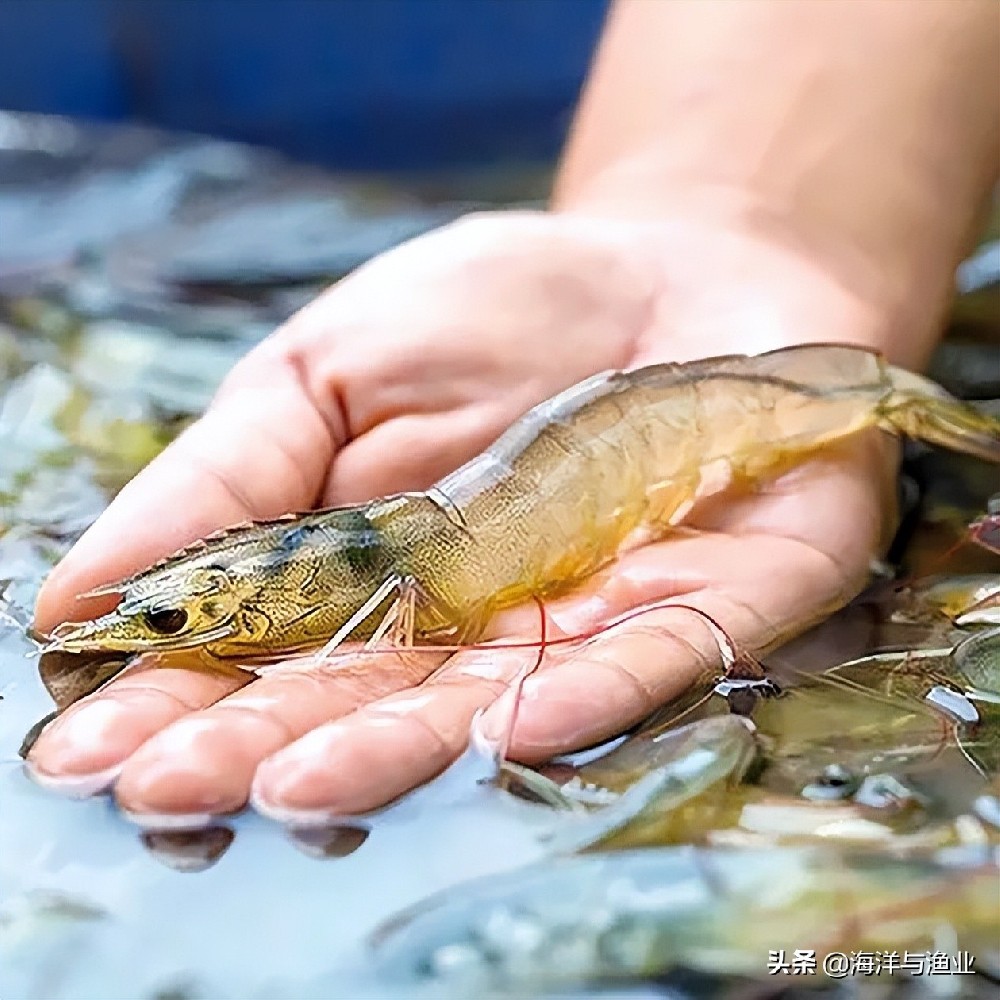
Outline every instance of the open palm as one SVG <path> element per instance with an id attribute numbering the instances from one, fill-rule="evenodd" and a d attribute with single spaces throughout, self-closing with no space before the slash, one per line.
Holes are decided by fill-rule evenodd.
<path id="1" fill-rule="evenodd" d="M 736 234 L 676 228 L 667 236 L 635 226 L 544 213 L 472 217 L 380 257 L 313 303 L 233 369 L 209 411 L 133 481 L 50 577 L 38 598 L 37 627 L 106 610 L 98 600 L 82 605 L 75 597 L 227 524 L 427 486 L 487 445 L 534 403 L 599 370 L 772 347 L 808 339 L 869 343 L 877 319 L 809 263 Z M 463 751 L 474 712 L 493 703 L 535 655 L 525 650 L 476 650 L 446 656 L 440 653 L 345 657 L 317 670 L 275 670 L 249 684 L 230 676 L 174 669 L 135 670 L 67 711 L 36 743 L 30 762 L 39 779 L 67 790 L 113 783 L 121 806 L 136 814 L 200 816 L 240 809 L 251 796 L 259 808 L 291 821 L 372 809 L 432 776 Z M 751 496 L 719 496 L 698 504 L 682 531 L 661 542 L 635 550 L 547 609 L 550 630 L 581 633 L 635 607 L 672 597 L 708 611 L 741 644 L 754 649 L 802 629 L 856 593 L 885 534 L 894 468 L 888 443 L 873 435 L 818 458 Z M 663 607 L 610 630 L 586 645 L 555 647 L 525 685 L 509 753 L 530 762 L 623 730 L 690 683 L 716 655 L 706 626 L 688 612 Z M 537 608 L 508 611 L 490 633 L 502 640 L 533 640 L 539 628 Z"/>

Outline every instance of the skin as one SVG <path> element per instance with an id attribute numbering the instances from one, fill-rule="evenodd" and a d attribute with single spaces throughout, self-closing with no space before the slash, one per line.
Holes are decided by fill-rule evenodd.
<path id="1" fill-rule="evenodd" d="M 990 2 L 618 3 L 606 30 L 547 213 L 494 213 L 468 218 L 377 258 L 303 310 L 234 369 L 207 414 L 132 482 L 52 574 L 37 599 L 38 628 L 107 610 L 107 603 L 77 601 L 77 594 L 136 569 L 223 524 L 428 485 L 485 446 L 531 405 L 598 370 L 733 352 L 752 353 L 806 340 L 851 342 L 881 349 L 895 363 L 919 368 L 932 348 L 950 296 L 952 271 L 972 242 L 986 196 L 996 176 L 998 10 Z M 237 810 L 248 801 L 277 818 L 299 822 L 376 807 L 437 773 L 464 749 L 475 710 L 497 703 L 483 724 L 502 743 L 509 699 L 497 699 L 533 655 L 517 651 L 338 659 L 335 669 L 274 672 L 246 686 L 234 678 L 176 669 L 135 671 L 70 710 L 38 740 L 29 762 L 39 780 L 72 793 L 111 784 L 122 807 L 145 820 Z M 582 590 L 548 607 L 548 633 L 580 631 L 649 601 L 673 595 L 721 620 L 738 644 L 757 649 L 814 621 L 857 593 L 892 527 L 896 446 L 873 434 L 819 457 L 750 496 L 723 494 L 699 504 L 677 536 L 625 555 Z M 615 734 L 688 685 L 714 658 L 714 643 L 695 615 L 667 608 L 620 626 L 586 647 L 553 650 L 525 685 L 508 752 L 531 762 Z M 509 612 L 492 630 L 499 638 L 532 639 L 539 633 L 534 607 Z"/>

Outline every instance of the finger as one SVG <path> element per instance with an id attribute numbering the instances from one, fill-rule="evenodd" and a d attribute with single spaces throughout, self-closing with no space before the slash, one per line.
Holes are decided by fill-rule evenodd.
<path id="1" fill-rule="evenodd" d="M 328 668 L 270 673 L 208 708 L 183 717 L 155 733 L 125 762 L 114 791 L 121 806 L 136 817 L 215 815 L 238 810 L 246 803 L 255 771 L 263 759 L 324 722 L 348 714 L 362 704 L 420 682 L 442 661 L 442 654 L 421 653 L 404 656 L 345 656 L 332 659 Z"/>
<path id="2" fill-rule="evenodd" d="M 492 443 L 506 424 L 520 414 L 503 414 L 486 405 L 466 407 L 460 411 L 407 414 L 377 425 L 346 445 L 331 468 L 324 492 L 324 502 L 330 504 L 354 503 L 375 496 L 426 488 Z"/>
<path id="3" fill-rule="evenodd" d="M 701 529 L 739 535 L 758 534 L 796 539 L 827 554 L 848 586 L 853 586 L 866 575 L 871 559 L 884 551 L 896 531 L 896 490 L 899 444 L 894 437 L 874 430 L 825 449 L 822 453 L 774 480 L 759 483 L 752 494 L 729 491 L 708 498 L 697 506 L 688 521 Z M 844 511 L 860 512 L 846 525 Z M 863 511 L 873 512 L 875 516 L 860 516 Z"/>
<path id="4" fill-rule="evenodd" d="M 552 667 L 526 679 L 509 754 L 527 763 L 542 760 L 555 754 L 597 743 L 631 726 L 683 691 L 711 666 L 720 664 L 717 647 L 707 630 L 690 611 L 656 608 L 596 638 Z M 711 583 L 678 599 L 710 615 L 722 625 L 738 649 L 759 649 L 803 630 L 846 599 L 841 575 L 831 568 L 830 556 L 797 540 L 762 536 L 733 537 L 708 533 L 668 546 L 653 546 L 628 556 L 618 571 L 608 575 L 593 600 L 604 605 L 608 618 L 658 598 L 659 578 L 665 560 L 683 558 Z"/>
<path id="5" fill-rule="evenodd" d="M 125 760 L 156 732 L 180 718 L 217 701 L 238 688 L 242 682 L 240 678 L 181 669 L 158 668 L 129 672 L 104 689 L 70 707 L 41 733 L 28 758 L 29 769 L 41 783 L 67 793 L 91 794 L 101 790 L 111 782 Z"/>
<path id="6" fill-rule="evenodd" d="M 370 703 L 336 721 L 319 726 L 262 762 L 253 781 L 252 800 L 259 810 L 286 822 L 301 823 L 370 811 L 432 777 L 460 755 L 467 743 L 471 721 L 476 711 L 494 702 L 520 672 L 536 658 L 533 650 L 478 650 L 454 655 L 445 666 L 419 686 Z"/>
<path id="7" fill-rule="evenodd" d="M 276 363 L 274 351 L 262 351 L 259 357 L 247 359 L 217 403 L 121 491 L 109 507 L 47 578 L 36 603 L 36 628 L 45 633 L 62 620 L 85 618 L 108 609 L 115 600 L 76 600 L 77 596 L 101 584 L 118 580 L 216 529 L 251 519 L 261 519 L 312 506 L 318 495 L 339 439 L 299 382 L 292 365 Z M 268 365 L 268 385 L 252 387 L 261 365 Z"/>

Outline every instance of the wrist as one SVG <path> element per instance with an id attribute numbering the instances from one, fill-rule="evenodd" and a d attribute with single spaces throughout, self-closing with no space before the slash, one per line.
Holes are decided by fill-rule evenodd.
<path id="1" fill-rule="evenodd" d="M 808 262 L 889 325 L 887 353 L 902 364 L 920 364 L 928 357 L 950 299 L 955 266 L 970 248 L 981 209 L 996 179 L 1000 104 L 982 95 L 993 94 L 998 25 L 993 3 L 902 5 L 870 0 L 848 4 L 793 4 L 771 0 L 740 4 L 648 3 L 620 1 L 613 6 L 560 169 L 554 201 L 555 210 L 656 222 L 690 220 Z"/>
<path id="2" fill-rule="evenodd" d="M 951 300 L 954 273 L 950 261 L 941 261 L 931 275 L 923 257 L 910 246 L 876 260 L 848 237 L 820 231 L 807 217 L 772 206 L 750 190 L 690 183 L 660 190 L 654 199 L 636 175 L 624 170 L 617 178 L 598 183 L 572 197 L 556 197 L 553 214 L 604 226 L 609 235 L 622 233 L 656 272 L 665 314 L 677 342 L 691 341 L 692 357 L 721 351 L 696 350 L 699 343 L 750 354 L 805 341 L 851 342 L 882 352 L 893 362 L 911 368 L 923 368 L 935 346 Z"/>

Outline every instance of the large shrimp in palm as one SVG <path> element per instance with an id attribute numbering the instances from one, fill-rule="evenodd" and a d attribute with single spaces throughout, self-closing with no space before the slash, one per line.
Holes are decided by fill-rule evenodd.
<path id="1" fill-rule="evenodd" d="M 531 598 L 543 598 L 572 589 L 612 559 L 637 532 L 653 538 L 666 532 L 724 471 L 728 480 L 751 484 L 777 475 L 830 445 L 873 427 L 915 437 L 1000 463 L 1000 422 L 960 402 L 923 377 L 889 365 L 874 353 L 844 345 L 805 345 L 754 356 L 737 355 L 595 375 L 532 409 L 484 452 L 428 490 L 232 528 L 193 545 L 103 592 L 123 595 L 118 608 L 92 622 L 62 625 L 53 633 L 52 646 L 71 651 L 204 649 L 211 657 L 250 659 L 315 648 L 331 650 L 346 638 L 377 640 L 388 634 L 400 645 L 476 641 L 493 613 Z"/>

